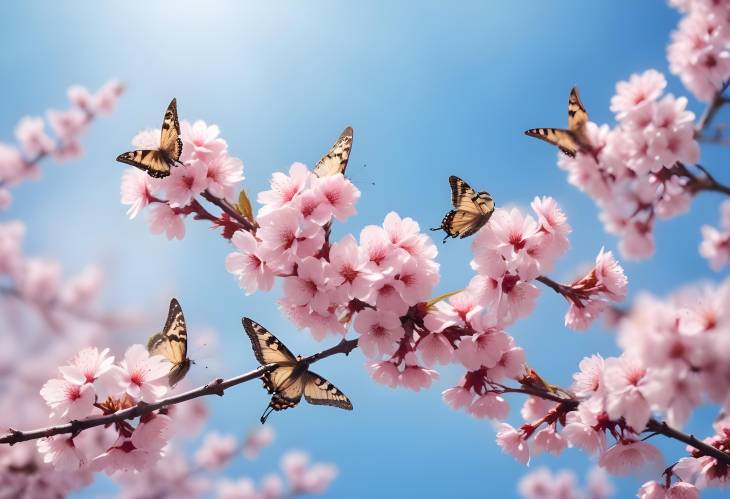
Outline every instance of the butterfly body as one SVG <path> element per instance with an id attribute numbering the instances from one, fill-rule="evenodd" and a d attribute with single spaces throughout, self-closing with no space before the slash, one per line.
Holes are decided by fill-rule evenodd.
<path id="1" fill-rule="evenodd" d="M 173 97 L 165 113 L 161 130 L 160 145 L 158 149 L 142 149 L 123 153 L 116 158 L 117 161 L 133 166 L 142 170 L 152 177 L 161 178 L 168 176 L 172 167 L 181 164 L 180 159 L 183 145 L 180 136 L 180 127 L 177 112 L 176 101 Z"/>
<path id="2" fill-rule="evenodd" d="M 333 175 L 340 173 L 344 175 L 351 151 L 353 139 L 353 131 L 352 127 L 346 127 L 343 131 L 340 136 L 328 152 L 315 166 L 313 172 L 318 177 L 323 177 Z"/>
<path id="3" fill-rule="evenodd" d="M 295 407 L 300 401 L 303 396 L 308 403 L 315 405 L 327 405 L 351 411 L 353 407 L 349 399 L 337 388 L 324 378 L 309 370 L 310 361 L 300 356 L 294 356 L 284 344 L 265 328 L 251 319 L 244 317 L 242 322 L 245 330 L 250 340 L 257 360 L 263 365 L 275 364 L 275 368 L 262 376 L 262 381 L 265 388 L 272 397 L 270 402 L 261 418 L 262 424 L 272 411 L 279 411 Z"/>
<path id="4" fill-rule="evenodd" d="M 495 208 L 495 204 L 489 192 L 477 192 L 461 179 L 455 176 L 450 176 L 449 181 L 452 193 L 452 204 L 454 209 L 445 214 L 440 227 L 430 230 L 445 230 L 444 242 L 449 238 L 464 238 L 474 234 L 489 221 Z"/>
<path id="5" fill-rule="evenodd" d="M 193 361 L 187 357 L 187 331 L 184 316 L 179 303 L 174 297 L 170 303 L 167 319 L 162 331 L 152 336 L 148 341 L 147 348 L 151 355 L 161 355 L 166 358 L 172 365 L 168 377 L 169 385 L 172 387 L 182 380 L 189 370 Z"/>
<path id="6" fill-rule="evenodd" d="M 586 125 L 589 119 L 588 114 L 580 99 L 577 87 L 573 87 L 569 96 L 568 117 L 568 129 L 554 128 L 537 128 L 528 130 L 524 132 L 526 135 L 537 138 L 557 146 L 562 152 L 570 157 L 575 157 L 576 153 L 581 150 L 590 150 L 592 147 L 586 133 Z"/>

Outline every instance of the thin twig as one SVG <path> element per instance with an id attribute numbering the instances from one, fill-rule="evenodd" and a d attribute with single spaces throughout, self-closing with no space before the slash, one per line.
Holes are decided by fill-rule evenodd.
<path id="1" fill-rule="evenodd" d="M 93 417 L 82 420 L 74 420 L 68 423 L 44 428 L 23 431 L 10 428 L 10 433 L 0 436 L 0 444 L 8 444 L 13 445 L 20 442 L 63 434 L 76 434 L 83 430 L 94 427 L 109 425 L 114 423 L 132 419 L 176 404 L 204 396 L 213 395 L 223 396 L 225 390 L 239 384 L 256 379 L 275 368 L 276 364 L 269 364 L 227 380 L 219 378 L 207 384 L 180 394 L 168 397 L 153 403 L 147 403 L 141 402 L 134 406 L 108 415 Z M 304 359 L 301 361 L 311 364 L 330 356 L 342 353 L 348 355 L 357 345 L 358 339 L 348 340 L 343 339 L 339 344 Z"/>
<path id="2" fill-rule="evenodd" d="M 729 79 L 717 92 L 709 104 L 700 118 L 696 126 L 696 136 L 700 136 L 707 126 L 708 127 L 722 106 L 728 102 L 728 99 L 722 95 L 730 83 Z"/>
<path id="3" fill-rule="evenodd" d="M 236 210 L 234 206 L 230 204 L 227 200 L 216 197 L 206 190 L 202 193 L 202 197 L 213 204 L 217 206 L 230 217 L 241 225 L 247 232 L 255 233 L 255 228 L 254 224 Z"/>

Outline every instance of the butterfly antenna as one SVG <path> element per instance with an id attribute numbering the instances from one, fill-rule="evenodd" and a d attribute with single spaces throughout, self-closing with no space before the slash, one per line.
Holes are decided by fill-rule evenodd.
<path id="1" fill-rule="evenodd" d="M 273 411 L 273 407 L 270 402 L 269 404 L 262 415 L 260 419 L 261 424 L 265 424 L 265 423 L 269 416 Z"/>

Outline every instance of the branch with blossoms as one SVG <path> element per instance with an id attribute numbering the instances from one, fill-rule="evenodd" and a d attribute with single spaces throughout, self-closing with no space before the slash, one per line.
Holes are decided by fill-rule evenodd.
<path id="1" fill-rule="evenodd" d="M 572 159 L 560 153 L 557 165 L 568 172 L 568 181 L 593 199 L 601 212 L 600 217 L 606 231 L 621 237 L 620 250 L 624 256 L 636 259 L 647 258 L 654 253 L 653 231 L 657 219 L 674 217 L 687 212 L 694 197 L 701 192 L 715 192 L 730 196 L 730 187 L 720 182 L 700 164 L 700 142 L 728 143 L 722 132 L 727 126 L 717 125 L 713 133 L 707 134 L 721 108 L 729 101 L 725 93 L 730 81 L 730 45 L 726 33 L 730 32 L 730 16 L 725 2 L 706 2 L 702 0 L 672 0 L 673 4 L 686 13 L 673 35 L 667 51 L 670 69 L 698 99 L 708 103 L 704 112 L 695 123 L 695 114 L 687 110 L 688 99 L 663 93 L 667 83 L 663 75 L 655 69 L 632 75 L 629 80 L 616 83 L 616 94 L 611 100 L 610 109 L 616 115 L 617 126 L 588 124 L 585 130 L 589 144 Z"/>
<path id="2" fill-rule="evenodd" d="M 301 451 L 291 450 L 286 452 L 280 462 L 283 479 L 278 473 L 267 473 L 257 486 L 250 477 L 241 477 L 231 480 L 217 475 L 239 456 L 243 456 L 249 461 L 255 460 L 274 438 L 274 431 L 269 426 L 262 426 L 248 434 L 241 443 L 234 435 L 211 432 L 204 435 L 201 445 L 194 453 L 192 460 L 177 447 L 171 449 L 154 465 L 139 472 L 120 473 L 117 480 L 121 488 L 121 497 L 205 497 L 212 492 L 216 492 L 216 497 L 233 499 L 263 497 L 269 499 L 289 498 L 307 494 L 322 494 L 337 476 L 337 467 L 327 463 L 311 463 L 308 455 Z"/>
<path id="3" fill-rule="evenodd" d="M 525 499 L 560 499 L 564 498 L 577 499 L 606 499 L 614 495 L 614 488 L 604 470 L 598 467 L 592 468 L 587 475 L 585 489 L 580 489 L 576 475 L 570 470 L 561 470 L 553 475 L 548 468 L 541 467 L 526 475 L 518 483 L 518 493 Z"/>
<path id="4" fill-rule="evenodd" d="M 92 94 L 84 87 L 76 85 L 70 87 L 67 92 L 71 106 L 68 110 L 60 111 L 51 109 L 46 112 L 48 123 L 56 136 L 55 140 L 46 133 L 44 120 L 40 117 L 23 117 L 15 128 L 15 135 L 18 142 L 17 146 L 0 143 L 0 209 L 7 208 L 11 202 L 10 188 L 28 179 L 36 178 L 39 174 L 39 165 L 45 158 L 52 157 L 57 163 L 79 158 L 84 152 L 79 140 L 89 126 L 97 117 L 112 114 L 117 100 L 124 90 L 123 85 L 113 79 L 103 85 L 96 93 Z"/>

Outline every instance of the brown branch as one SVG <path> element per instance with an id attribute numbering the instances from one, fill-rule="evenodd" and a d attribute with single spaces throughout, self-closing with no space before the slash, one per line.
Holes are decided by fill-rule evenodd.
<path id="1" fill-rule="evenodd" d="M 645 431 L 647 431 L 662 435 L 668 438 L 680 441 L 696 449 L 703 454 L 714 458 L 726 465 L 730 465 L 730 454 L 725 452 L 702 441 L 691 435 L 686 434 L 676 429 L 671 427 L 665 422 L 661 422 L 653 418 L 647 423 Z M 500 385 L 499 393 L 519 393 L 528 395 L 563 404 L 570 410 L 576 410 L 580 402 L 579 398 L 571 397 L 561 397 L 555 394 L 533 387 L 526 386 L 516 387 L 509 387 Z"/>
<path id="2" fill-rule="evenodd" d="M 687 178 L 689 181 L 686 187 L 693 195 L 703 191 L 710 192 L 718 192 L 730 196 L 730 187 L 717 181 L 709 172 L 708 170 L 699 164 L 695 165 L 698 169 L 702 171 L 703 175 L 696 175 L 689 170 L 683 163 L 678 162 L 669 170 L 673 173 L 681 177 Z"/>
<path id="3" fill-rule="evenodd" d="M 226 200 L 215 196 L 206 190 L 202 193 L 202 197 L 211 203 L 219 207 L 224 212 L 229 215 L 229 217 L 239 223 L 243 229 L 254 234 L 256 228 L 254 224 L 238 212 L 235 207 Z"/>
<path id="4" fill-rule="evenodd" d="M 696 136 L 699 137 L 705 129 L 709 126 L 721 107 L 730 101 L 722 95 L 730 83 L 729 79 L 716 93 L 708 105 L 703 114 L 700 118 L 696 126 Z"/>
<path id="5" fill-rule="evenodd" d="M 83 430 L 99 426 L 104 426 L 131 419 L 183 402 L 204 396 L 213 395 L 223 396 L 225 390 L 239 384 L 259 378 L 267 372 L 275 368 L 276 364 L 268 364 L 254 370 L 226 380 L 219 378 L 207 384 L 180 394 L 168 397 L 153 403 L 147 403 L 141 402 L 134 406 L 108 415 L 99 416 L 81 420 L 73 420 L 68 423 L 55 426 L 24 431 L 12 429 L 7 434 L 0 436 L 0 444 L 8 444 L 13 445 L 20 442 L 63 434 L 77 434 Z M 348 340 L 343 339 L 340 343 L 328 349 L 305 358 L 301 361 L 311 364 L 330 356 L 342 353 L 346 355 L 357 347 L 358 339 Z"/>
<path id="6" fill-rule="evenodd" d="M 566 296 L 570 290 L 570 288 L 546 276 L 541 275 L 534 279 L 550 288 L 557 293 L 561 295 Z"/>

